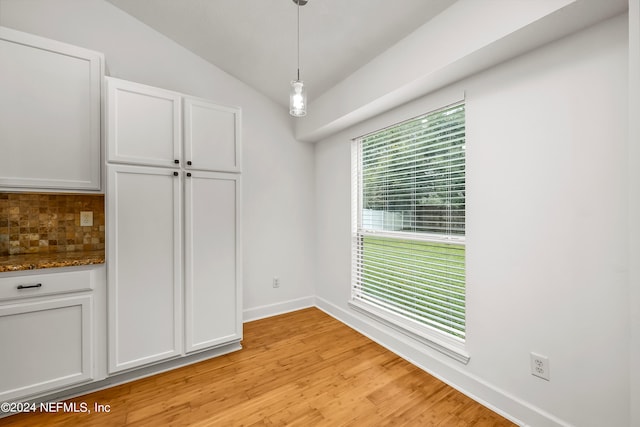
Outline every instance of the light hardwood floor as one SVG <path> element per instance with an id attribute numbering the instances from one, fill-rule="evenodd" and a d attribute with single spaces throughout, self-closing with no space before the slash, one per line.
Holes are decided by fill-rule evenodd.
<path id="1" fill-rule="evenodd" d="M 49 414 L 43 413 L 21 414 L 0 420 L 0 425 L 15 426 L 241 426 L 263 425 L 328 426 L 376 426 L 391 425 L 426 426 L 509 426 L 513 424 L 317 309 L 311 308 L 244 324 L 244 350 L 186 367 L 76 398 L 71 401 L 86 403 L 91 410 L 95 404 L 110 405 L 110 413 L 73 414 L 67 413 Z"/>

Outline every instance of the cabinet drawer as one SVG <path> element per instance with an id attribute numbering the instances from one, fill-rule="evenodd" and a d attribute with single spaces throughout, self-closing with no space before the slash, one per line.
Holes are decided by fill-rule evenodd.
<path id="1" fill-rule="evenodd" d="M 42 296 L 89 290 L 92 290 L 91 272 L 87 270 L 67 272 L 17 276 L 4 278 L 0 278 L 0 301 L 11 299 Z"/>

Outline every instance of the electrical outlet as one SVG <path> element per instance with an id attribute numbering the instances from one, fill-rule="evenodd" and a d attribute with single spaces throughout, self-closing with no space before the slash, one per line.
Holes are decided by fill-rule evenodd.
<path id="1" fill-rule="evenodd" d="M 550 372 L 549 361 L 548 357 L 539 354 L 533 353 L 530 353 L 531 367 L 531 374 L 540 378 L 550 381 Z"/>
<path id="2" fill-rule="evenodd" d="M 93 212 L 91 211 L 81 211 L 80 214 L 80 226 L 93 226 Z"/>
<path id="3" fill-rule="evenodd" d="M 273 280 L 272 284 L 273 288 L 279 288 L 280 286 L 280 282 L 278 277 L 274 277 Z"/>

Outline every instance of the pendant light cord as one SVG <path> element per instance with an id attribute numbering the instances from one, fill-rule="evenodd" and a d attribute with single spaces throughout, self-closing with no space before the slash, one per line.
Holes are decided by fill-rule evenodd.
<path id="1" fill-rule="evenodd" d="M 297 79 L 299 82 L 300 78 L 300 71 L 299 67 L 300 61 L 300 0 L 297 0 Z"/>

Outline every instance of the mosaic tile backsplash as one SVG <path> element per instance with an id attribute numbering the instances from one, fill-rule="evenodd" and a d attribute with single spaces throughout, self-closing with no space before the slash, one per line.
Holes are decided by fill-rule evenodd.
<path id="1" fill-rule="evenodd" d="M 99 250 L 104 250 L 105 236 L 104 195 L 25 193 L 0 193 L 0 256 L 23 254 Z M 80 211 L 93 211 L 93 226 L 80 226 Z"/>

